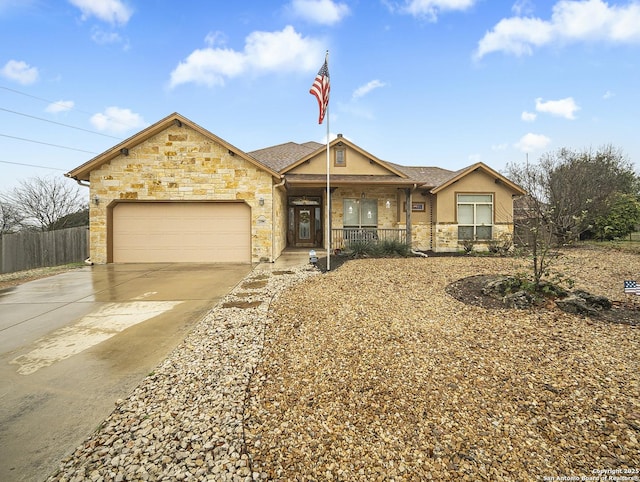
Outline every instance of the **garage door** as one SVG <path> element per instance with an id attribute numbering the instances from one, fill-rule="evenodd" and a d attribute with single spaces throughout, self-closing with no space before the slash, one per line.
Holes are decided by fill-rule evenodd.
<path id="1" fill-rule="evenodd" d="M 119 263 L 130 262 L 235 262 L 250 263 L 251 257 L 250 207 L 243 203 L 188 203 L 184 202 L 146 203 L 120 203 L 113 208 L 113 262 Z"/>

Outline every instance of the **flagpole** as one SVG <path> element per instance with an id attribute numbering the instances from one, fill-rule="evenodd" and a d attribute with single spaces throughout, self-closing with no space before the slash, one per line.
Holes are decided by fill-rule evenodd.
<path id="1" fill-rule="evenodd" d="M 327 121 L 326 123 L 327 127 L 326 132 L 326 174 L 327 177 L 326 182 L 326 217 L 327 261 L 327 272 L 331 269 L 330 263 L 331 247 L 331 230 L 330 223 L 331 219 L 330 202 L 330 149 L 329 142 L 330 144 L 329 111 L 329 106 L 327 103 L 327 108 L 326 117 Z M 328 65 L 329 50 L 326 51 L 326 61 Z"/>

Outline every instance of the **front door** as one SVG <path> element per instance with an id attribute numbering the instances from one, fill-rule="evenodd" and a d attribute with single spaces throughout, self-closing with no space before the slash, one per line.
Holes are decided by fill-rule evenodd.
<path id="1" fill-rule="evenodd" d="M 291 240 L 294 247 L 316 247 L 321 245 L 322 237 L 321 207 L 310 205 L 312 206 L 291 206 L 289 212 L 290 220 L 289 220 Z"/>

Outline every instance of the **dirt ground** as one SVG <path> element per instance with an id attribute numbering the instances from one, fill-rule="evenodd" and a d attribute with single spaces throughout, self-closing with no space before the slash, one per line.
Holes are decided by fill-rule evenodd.
<path id="1" fill-rule="evenodd" d="M 245 416 L 245 436 L 253 471 L 264 472 L 273 480 L 500 480 L 507 481 L 556 480 L 560 477 L 593 477 L 598 474 L 631 474 L 640 468 L 640 333 L 637 326 L 567 314 L 551 304 L 528 310 L 517 310 L 489 304 L 479 293 L 473 277 L 520 273 L 526 269 L 526 259 L 479 257 L 434 257 L 405 259 L 369 259 L 349 261 L 286 292 L 272 307 L 262 360 L 252 379 Z M 640 307 L 640 297 L 622 293 L 624 279 L 640 279 L 640 255 L 610 250 L 571 250 L 558 259 L 557 268 L 580 288 L 604 296 L 634 311 Z M 463 302 L 447 292 L 456 282 Z"/>

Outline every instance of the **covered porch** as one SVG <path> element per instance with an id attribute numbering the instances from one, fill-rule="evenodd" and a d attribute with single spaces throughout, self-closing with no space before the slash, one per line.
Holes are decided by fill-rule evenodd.
<path id="1" fill-rule="evenodd" d="M 413 245 L 415 233 L 412 232 L 417 220 L 422 225 L 431 225 L 430 201 L 420 192 L 416 192 L 414 184 L 408 185 L 406 180 L 384 176 L 361 176 L 355 175 L 331 176 L 329 202 L 327 204 L 326 176 L 302 176 L 288 175 L 287 180 L 287 248 L 309 248 L 339 250 L 348 249 L 349 245 L 355 242 L 369 242 L 373 243 L 389 241 Z M 328 220 L 326 214 L 328 204 L 331 214 Z M 418 229 L 421 235 L 424 230 Z M 420 202 L 413 202 L 414 198 Z"/>

